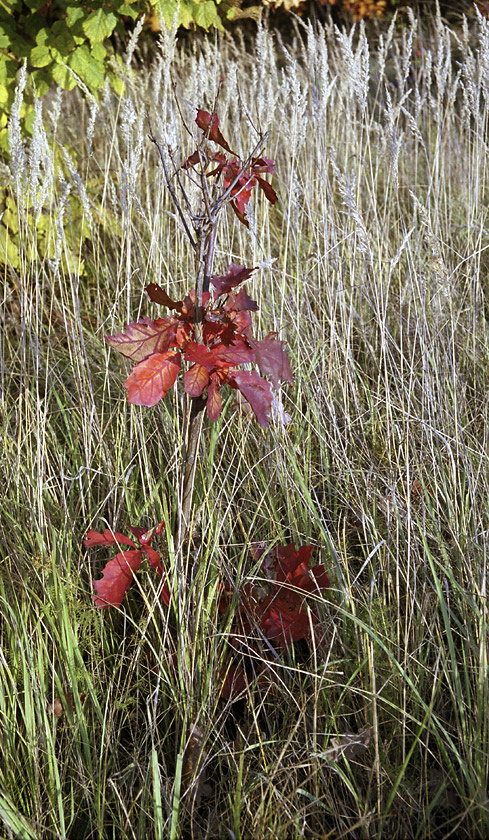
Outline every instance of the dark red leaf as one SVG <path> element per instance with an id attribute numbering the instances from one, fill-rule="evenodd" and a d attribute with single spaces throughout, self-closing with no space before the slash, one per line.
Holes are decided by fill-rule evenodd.
<path id="1" fill-rule="evenodd" d="M 118 532 L 113 532 L 109 529 L 106 529 L 103 534 L 94 530 L 90 530 L 83 541 L 83 545 L 87 548 L 99 545 L 111 545 L 116 544 L 125 545 L 129 545 L 135 548 L 135 543 L 129 538 L 123 534 Z"/>
<path id="2" fill-rule="evenodd" d="M 209 380 L 209 374 L 206 368 L 200 364 L 193 364 L 191 368 L 184 374 L 184 387 L 186 392 L 192 397 L 197 397 L 201 395 Z"/>
<path id="3" fill-rule="evenodd" d="M 154 406 L 160 399 L 164 398 L 167 392 L 175 383 L 181 364 L 180 352 L 170 352 L 154 354 L 138 364 L 125 382 L 125 386 L 128 390 L 128 401 L 135 405 Z"/>
<path id="4" fill-rule="evenodd" d="M 286 648 L 294 641 L 298 641 L 307 635 L 310 629 L 309 615 L 284 598 L 277 597 L 269 607 L 262 613 L 260 624 L 266 636 L 276 647 Z"/>
<path id="5" fill-rule="evenodd" d="M 260 176 L 256 175 L 256 179 L 260 187 L 264 193 L 267 199 L 271 204 L 275 204 L 277 202 L 278 198 L 272 186 Z"/>
<path id="6" fill-rule="evenodd" d="M 275 388 L 279 387 L 280 382 L 285 381 L 293 384 L 293 378 L 292 373 L 287 355 L 284 349 L 284 342 L 280 341 L 276 339 L 276 333 L 272 332 L 262 340 L 258 340 L 250 339 L 250 343 L 256 354 L 256 361 L 261 373 L 265 376 L 269 377 Z"/>
<path id="7" fill-rule="evenodd" d="M 199 163 L 200 159 L 199 152 L 197 149 L 195 152 L 186 159 L 182 166 L 183 169 L 189 169 L 190 167 L 195 166 Z"/>
<path id="8" fill-rule="evenodd" d="M 165 523 L 163 521 L 149 530 L 142 527 L 136 527 L 128 526 L 131 531 L 143 546 L 150 545 L 155 536 L 159 536 L 163 532 Z"/>
<path id="9" fill-rule="evenodd" d="M 215 275 L 211 277 L 211 283 L 213 284 L 215 291 L 214 299 L 217 299 L 220 295 L 228 293 L 233 288 L 248 279 L 255 270 L 256 272 L 256 267 L 252 268 L 246 268 L 237 264 L 231 263 L 228 268 L 226 274 L 219 276 Z"/>
<path id="10" fill-rule="evenodd" d="M 215 379 L 212 379 L 207 389 L 207 400 L 206 404 L 208 416 L 211 421 L 216 421 L 220 415 L 222 408 L 222 401 L 220 392 Z"/>
<path id="11" fill-rule="evenodd" d="M 197 113 L 197 117 L 195 121 L 199 128 L 205 131 L 209 130 L 208 133 L 209 138 L 230 153 L 233 153 L 220 131 L 219 126 L 219 120 L 217 114 L 212 115 L 207 111 L 198 109 Z"/>
<path id="12" fill-rule="evenodd" d="M 252 158 L 252 169 L 254 173 L 265 173 L 274 174 L 274 161 L 265 158 L 259 157 L 261 158 Z"/>
<path id="13" fill-rule="evenodd" d="M 216 360 L 217 348 L 215 347 L 209 350 L 207 346 L 193 342 L 189 342 L 186 347 L 185 352 L 185 360 L 192 363 L 196 363 L 205 367 L 208 372 L 212 371 L 215 365 Z"/>
<path id="14" fill-rule="evenodd" d="M 231 201 L 231 205 L 230 205 L 238 218 L 242 224 L 248 228 L 249 228 L 249 223 L 244 214 L 244 212 L 241 212 L 234 201 Z"/>
<path id="15" fill-rule="evenodd" d="M 107 563 L 102 573 L 102 579 L 93 581 L 93 586 L 97 594 L 92 596 L 96 607 L 104 609 L 110 606 L 119 607 L 121 604 L 127 589 L 132 582 L 134 573 L 140 567 L 143 557 L 142 551 L 129 550 L 118 554 Z"/>
<path id="16" fill-rule="evenodd" d="M 231 293 L 227 302 L 224 307 L 224 311 L 258 311 L 259 308 L 257 302 L 253 300 L 247 295 L 246 291 L 242 288 L 236 293 Z"/>
<path id="17" fill-rule="evenodd" d="M 234 380 L 240 391 L 250 404 L 259 424 L 263 427 L 267 427 L 269 424 L 271 407 L 273 398 L 271 390 L 270 383 L 265 380 L 254 371 L 240 371 L 233 374 Z"/>
<path id="18" fill-rule="evenodd" d="M 250 333 L 251 321 L 251 317 L 247 310 L 236 311 L 238 312 L 232 311 L 230 314 L 233 320 L 237 332 L 243 335 L 248 339 L 248 334 Z"/>
<path id="19" fill-rule="evenodd" d="M 106 339 L 109 345 L 125 356 L 137 362 L 141 361 L 154 353 L 165 353 L 173 342 L 176 334 L 178 322 L 173 318 L 152 320 L 146 316 L 136 322 L 132 322 L 125 328 L 125 332 L 118 333 L 114 336 L 106 335 Z"/>
<path id="20" fill-rule="evenodd" d="M 162 287 L 155 283 L 150 283 L 145 289 L 151 300 L 159 305 L 163 305 L 172 310 L 181 311 L 182 307 L 182 301 L 173 301 Z"/>
<path id="21" fill-rule="evenodd" d="M 240 340 L 227 347 L 219 348 L 217 356 L 217 364 L 223 366 L 233 366 L 253 362 L 255 357 L 254 351 L 242 340 Z"/>

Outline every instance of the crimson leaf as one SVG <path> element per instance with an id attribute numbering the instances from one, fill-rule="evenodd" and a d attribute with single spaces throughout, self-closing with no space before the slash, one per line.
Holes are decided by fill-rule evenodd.
<path id="1" fill-rule="evenodd" d="M 142 551 L 136 550 L 129 550 L 118 554 L 107 563 L 102 573 L 102 579 L 93 581 L 94 588 L 97 594 L 92 596 L 96 607 L 104 609 L 110 606 L 120 607 L 127 589 L 132 582 L 134 572 L 138 570 L 144 557 Z"/>
<path id="2" fill-rule="evenodd" d="M 271 204 L 275 204 L 277 202 L 278 198 L 272 186 L 266 181 L 258 175 L 256 175 L 256 179 L 260 187 L 263 191 L 267 199 Z"/>
<path id="3" fill-rule="evenodd" d="M 267 427 L 269 424 L 271 407 L 273 398 L 270 383 L 262 378 L 256 371 L 238 371 L 234 376 L 234 380 L 238 388 L 245 398 L 250 404 L 259 424 L 263 427 Z"/>
<path id="4" fill-rule="evenodd" d="M 164 398 L 168 390 L 172 387 L 176 380 L 181 364 L 180 353 L 170 351 L 165 353 L 156 353 L 138 364 L 125 382 L 125 386 L 128 390 L 127 398 L 130 403 L 135 405 L 154 406 L 160 399 Z"/>
<path id="5" fill-rule="evenodd" d="M 123 534 L 118 532 L 113 532 L 109 529 L 106 529 L 103 534 L 94 530 L 90 530 L 83 541 L 83 545 L 87 548 L 99 545 L 109 545 L 116 544 L 129 545 L 135 548 L 136 547 L 134 542 Z"/>
<path id="6" fill-rule="evenodd" d="M 184 387 L 186 392 L 192 397 L 196 397 L 200 396 L 207 385 L 209 381 L 209 373 L 203 365 L 197 363 L 192 365 L 190 369 L 184 374 Z"/>
<path id="7" fill-rule="evenodd" d="M 287 355 L 284 349 L 284 342 L 280 341 L 276 339 L 276 333 L 271 332 L 262 340 L 249 339 L 256 356 L 256 362 L 262 374 L 270 378 L 275 388 L 279 387 L 280 382 L 285 381 L 293 385 L 293 378 L 292 373 Z"/>
<path id="8" fill-rule="evenodd" d="M 145 290 L 152 301 L 160 305 L 163 305 L 170 309 L 173 309 L 180 312 L 182 308 L 182 301 L 173 301 L 162 287 L 155 283 L 150 283 L 145 289 Z"/>
<path id="9" fill-rule="evenodd" d="M 225 311 L 258 311 L 259 308 L 257 302 L 253 300 L 247 295 L 246 291 L 242 288 L 236 293 L 231 293 L 227 302 L 224 307 Z"/>
<path id="10" fill-rule="evenodd" d="M 197 113 L 197 117 L 195 121 L 199 128 L 205 131 L 209 130 L 209 138 L 227 151 L 233 153 L 220 131 L 219 126 L 219 119 L 216 113 L 211 115 L 208 111 L 198 109 Z"/>
<path id="11" fill-rule="evenodd" d="M 166 353 L 175 338 L 178 322 L 170 318 L 152 320 L 147 315 L 137 322 L 133 322 L 126 326 L 125 331 L 118 333 L 114 336 L 106 334 L 106 340 L 111 347 L 117 350 L 123 355 L 137 362 L 141 361 L 153 353 Z"/>
<path id="12" fill-rule="evenodd" d="M 214 275 L 210 278 L 215 290 L 215 298 L 217 298 L 221 295 L 229 292 L 234 287 L 247 280 L 256 269 L 257 268 L 246 268 L 233 263 L 231 263 L 228 268 L 226 274 L 219 276 Z"/>

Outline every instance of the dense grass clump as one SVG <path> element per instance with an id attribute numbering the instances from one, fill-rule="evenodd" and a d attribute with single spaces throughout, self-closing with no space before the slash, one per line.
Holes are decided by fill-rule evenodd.
<path id="1" fill-rule="evenodd" d="M 11 155 L 8 173 L 22 242 L 20 265 L 2 268 L 0 362 L 0 534 L 2 557 L 0 580 L 0 818 L 8 838 L 287 838 L 292 837 L 483 838 L 489 835 L 488 791 L 489 731 L 487 597 L 489 352 L 487 143 L 489 27 L 483 18 L 455 33 L 437 18 L 430 38 L 415 24 L 387 31 L 373 48 L 360 30 L 301 27 L 289 44 L 261 28 L 251 46 L 221 37 L 182 48 L 167 35 L 150 70 L 128 71 L 123 99 L 108 91 L 98 104 L 70 94 L 43 99 L 33 142 L 24 145 L 18 129 L 20 90 L 10 126 Z M 230 397 L 219 423 L 206 426 L 196 484 L 194 526 L 195 586 L 170 624 L 149 574 L 141 573 L 121 611 L 96 611 L 91 602 L 91 582 L 105 561 L 81 549 L 87 529 L 168 523 L 160 547 L 171 575 L 181 465 L 182 405 L 178 392 L 150 410 L 129 407 L 123 389 L 126 366 L 103 341 L 139 315 L 155 314 L 142 291 L 149 281 L 159 282 L 178 300 L 194 275 L 193 259 L 145 133 L 145 110 L 178 159 L 194 149 L 177 110 L 172 81 L 190 126 L 197 107 L 211 107 L 221 75 L 226 75 L 219 106 L 223 131 L 238 152 L 253 147 L 251 121 L 272 132 L 266 152 L 276 161 L 278 205 L 255 202 L 249 232 L 230 214 L 221 226 L 216 272 L 232 261 L 260 267 L 249 290 L 260 303 L 258 331 L 278 330 L 287 343 L 296 385 L 281 395 L 291 422 L 262 431 Z M 313 543 L 333 585 L 319 604 L 323 632 L 315 645 L 282 657 L 270 649 L 271 680 L 261 679 L 235 704 L 219 699 L 214 677 L 227 642 L 215 619 L 218 580 L 242 583 L 257 572 L 248 547 L 250 541 Z M 193 797 L 181 769 L 190 723 L 202 731 L 206 796 Z M 345 735 L 360 733 L 360 749 L 345 749 Z M 49 706 L 59 696 L 65 712 L 57 719 Z M 44 247 L 38 249 L 36 229 L 43 219 Z"/>

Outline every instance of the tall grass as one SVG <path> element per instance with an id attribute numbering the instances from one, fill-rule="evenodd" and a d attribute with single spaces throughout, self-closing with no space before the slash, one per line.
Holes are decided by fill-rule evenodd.
<path id="1" fill-rule="evenodd" d="M 489 391 L 487 160 L 489 26 L 481 19 L 455 33 L 436 16 L 428 33 L 413 20 L 381 34 L 375 47 L 360 27 L 350 34 L 301 24 L 287 42 L 263 28 L 247 43 L 224 36 L 181 45 L 165 34 L 151 68 L 128 69 L 125 96 L 119 101 L 107 90 L 98 105 L 71 94 L 49 96 L 38 111 L 34 140 L 25 144 L 18 131 L 22 84 L 12 113 L 10 175 L 22 245 L 20 266 L 4 270 L 1 310 L 1 445 L 0 816 L 6 838 L 52 838 L 287 837 L 483 838 L 489 834 L 488 792 L 489 730 L 486 562 L 489 521 L 488 395 Z M 90 579 L 99 576 L 101 557 L 83 552 L 80 540 L 90 527 L 168 524 L 161 548 L 172 577 L 172 540 L 181 467 L 182 411 L 178 392 L 151 410 L 130 407 L 124 398 L 124 363 L 109 352 L 102 336 L 153 310 L 142 290 L 153 279 L 178 296 L 192 284 L 194 262 L 145 133 L 145 111 L 149 108 L 154 128 L 180 159 L 193 149 L 177 110 L 172 81 L 190 127 L 196 107 L 212 105 L 220 76 L 226 75 L 219 107 L 223 132 L 239 153 L 252 147 L 252 122 L 272 131 L 267 152 L 276 162 L 278 203 L 272 210 L 258 200 L 248 232 L 231 216 L 221 223 L 216 271 L 234 261 L 259 266 L 252 292 L 261 305 L 256 332 L 278 330 L 288 344 L 296 384 L 280 396 L 292 422 L 263 431 L 230 399 L 218 424 L 206 426 L 197 478 L 192 590 L 180 609 L 177 632 L 169 624 L 152 579 L 143 574 L 121 611 L 98 611 L 92 606 Z M 240 583 L 257 572 L 250 558 L 249 541 L 312 543 L 331 574 L 332 586 L 322 604 L 323 642 L 295 660 L 269 652 L 276 680 L 263 683 L 234 707 L 219 700 L 214 677 L 227 640 L 215 620 L 218 579 Z M 207 796 L 194 804 L 182 766 L 190 723 L 203 729 Z M 334 738 L 371 726 L 371 744 L 356 755 L 334 752 Z M 42 250 L 35 230 L 46 217 L 52 220 Z M 55 719 L 49 706 L 59 696 L 66 714 Z M 72 217 L 77 205 L 85 223 Z"/>

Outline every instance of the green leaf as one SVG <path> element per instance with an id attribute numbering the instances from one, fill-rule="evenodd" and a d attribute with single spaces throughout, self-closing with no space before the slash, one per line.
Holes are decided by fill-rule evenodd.
<path id="1" fill-rule="evenodd" d="M 95 59 L 87 45 L 82 45 L 76 49 L 70 57 L 69 64 L 73 70 L 91 90 L 95 92 L 103 85 L 105 74 L 103 64 Z"/>
<path id="2" fill-rule="evenodd" d="M 112 12 L 106 13 L 103 9 L 99 9 L 91 13 L 83 23 L 83 29 L 92 44 L 101 42 L 106 38 L 110 36 L 117 24 L 117 18 Z"/>
<path id="3" fill-rule="evenodd" d="M 75 26 L 75 24 L 85 17 L 86 17 L 86 11 L 78 6 L 68 6 L 66 10 L 66 24 L 70 29 Z"/>
<path id="4" fill-rule="evenodd" d="M 0 223 L 0 264 L 10 263 L 14 269 L 18 268 L 20 263 L 18 250 L 8 230 Z"/>
<path id="5" fill-rule="evenodd" d="M 51 27 L 49 37 L 46 43 L 50 46 L 53 47 L 66 59 L 75 47 L 75 42 L 71 33 L 66 26 L 65 21 L 56 21 Z"/>
<path id="6" fill-rule="evenodd" d="M 118 96 L 122 96 L 125 86 L 123 81 L 117 74 L 113 72 L 109 72 L 108 77 L 109 84 Z"/>
<path id="7" fill-rule="evenodd" d="M 28 6 L 31 11 L 36 12 L 44 6 L 46 5 L 46 4 L 45 0 L 25 0 L 25 4 Z"/>
<path id="8" fill-rule="evenodd" d="M 76 85 L 76 81 L 73 76 L 70 72 L 68 68 L 61 64 L 56 63 L 53 68 L 53 73 L 52 71 L 53 78 L 62 88 L 68 90 L 72 90 Z"/>
<path id="9" fill-rule="evenodd" d="M 216 19 L 220 24 L 220 21 L 216 5 L 212 0 L 204 0 L 204 2 L 195 3 L 193 4 L 194 18 L 195 23 L 206 30 L 213 25 L 216 25 Z"/>
<path id="10" fill-rule="evenodd" d="M 38 97 L 45 95 L 49 90 L 52 84 L 52 68 L 43 69 L 35 70 L 29 75 L 29 81 L 34 87 Z"/>
<path id="11" fill-rule="evenodd" d="M 44 67 L 52 62 L 52 57 L 48 47 L 44 45 L 33 47 L 30 56 L 30 63 L 35 67 Z"/>
<path id="12" fill-rule="evenodd" d="M 93 57 L 96 61 L 103 62 L 107 55 L 107 48 L 101 43 L 93 45 L 91 52 Z"/>
<path id="13" fill-rule="evenodd" d="M 0 48 L 6 48 L 11 49 L 12 42 L 14 41 L 16 36 L 15 29 L 6 21 L 2 21 L 0 24 Z"/>

